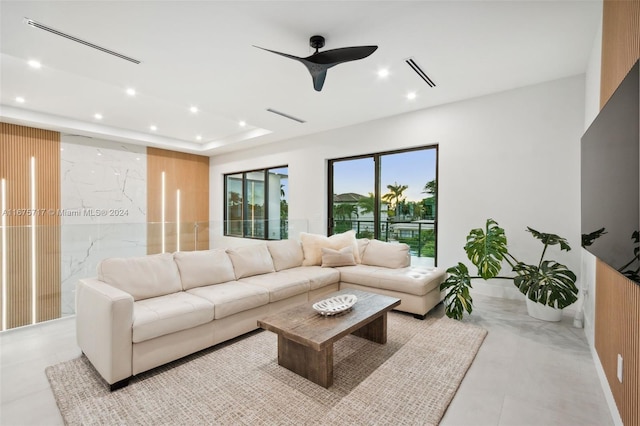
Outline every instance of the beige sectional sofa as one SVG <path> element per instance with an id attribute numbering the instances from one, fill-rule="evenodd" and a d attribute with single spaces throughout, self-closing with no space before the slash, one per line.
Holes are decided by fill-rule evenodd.
<path id="1" fill-rule="evenodd" d="M 301 235 L 301 241 L 291 240 L 271 241 L 245 247 L 152 255 L 135 258 L 115 258 L 102 260 L 97 269 L 97 277 L 79 280 L 76 294 L 77 341 L 82 351 L 113 390 L 126 385 L 132 376 L 256 329 L 259 318 L 289 306 L 315 299 L 341 288 L 355 288 L 398 297 L 403 302 L 397 309 L 415 314 L 421 318 L 441 300 L 439 286 L 445 277 L 443 270 L 411 268 L 407 245 L 356 239 L 352 232 L 329 237 L 307 234 Z"/>

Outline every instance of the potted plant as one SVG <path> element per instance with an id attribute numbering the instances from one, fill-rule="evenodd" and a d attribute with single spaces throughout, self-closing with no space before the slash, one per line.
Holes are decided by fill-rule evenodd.
<path id="1" fill-rule="evenodd" d="M 447 269 L 449 276 L 441 285 L 440 289 L 445 292 L 444 302 L 446 315 L 455 319 L 461 319 L 465 311 L 470 314 L 473 307 L 473 301 L 469 291 L 473 279 L 481 278 L 485 280 L 494 279 L 503 279 L 512 280 L 515 286 L 531 301 L 528 305 L 530 315 L 538 318 L 551 320 L 551 318 L 540 318 L 545 315 L 538 312 L 536 303 L 556 310 L 556 320 L 560 319 L 562 309 L 577 301 L 576 275 L 564 265 L 553 260 L 544 260 L 548 246 L 559 245 L 561 250 L 567 251 L 571 249 L 566 239 L 554 234 L 541 233 L 529 227 L 526 229 L 533 237 L 541 241 L 543 245 L 542 253 L 537 264 L 527 264 L 516 259 L 508 250 L 506 232 L 492 219 L 487 219 L 485 228 L 471 229 L 464 249 L 469 259 L 478 271 L 476 276 L 471 276 L 466 265 L 462 263 Z M 515 275 L 499 276 L 504 261 L 508 263 Z"/>

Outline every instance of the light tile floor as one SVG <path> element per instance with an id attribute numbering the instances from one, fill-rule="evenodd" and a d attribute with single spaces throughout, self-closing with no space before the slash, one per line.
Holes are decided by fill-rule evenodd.
<path id="1" fill-rule="evenodd" d="M 572 318 L 566 317 L 559 323 L 546 323 L 527 316 L 524 302 L 476 295 L 474 314 L 465 320 L 485 328 L 490 331 L 442 421 L 442 426 L 524 425 L 605 426 L 613 424 L 583 330 L 572 327 Z M 38 325 L 0 333 L 0 425 L 56 425 L 63 424 L 44 372 L 45 367 L 79 356 L 80 352 L 75 343 L 75 318 L 66 318 Z M 439 305 L 431 315 L 443 316 L 443 308 Z"/>

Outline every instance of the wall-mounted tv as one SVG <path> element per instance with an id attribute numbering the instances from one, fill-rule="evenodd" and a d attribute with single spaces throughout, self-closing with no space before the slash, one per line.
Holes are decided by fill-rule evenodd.
<path id="1" fill-rule="evenodd" d="M 640 97 L 640 64 L 636 63 L 607 102 L 581 139 L 581 227 L 583 247 L 627 277 L 640 284 Z"/>

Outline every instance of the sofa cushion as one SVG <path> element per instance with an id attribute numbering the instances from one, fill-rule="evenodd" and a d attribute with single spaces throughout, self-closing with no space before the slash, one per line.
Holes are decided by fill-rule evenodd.
<path id="1" fill-rule="evenodd" d="M 340 283 L 340 273 L 337 269 L 331 268 L 323 268 L 320 266 L 300 266 L 302 267 L 293 268 L 286 271 L 290 274 L 296 274 L 308 280 L 309 282 L 309 287 L 310 291 L 333 284 Z"/>
<path id="2" fill-rule="evenodd" d="M 269 251 L 266 244 L 257 244 L 238 248 L 228 249 L 227 252 L 233 265 L 236 279 L 273 272 L 275 271 L 273 262 Z"/>
<path id="3" fill-rule="evenodd" d="M 358 257 L 356 257 L 356 262 L 360 264 L 364 254 L 364 253 L 368 245 L 370 240 L 366 238 L 360 238 L 362 239 L 357 239 Z"/>
<path id="4" fill-rule="evenodd" d="M 361 263 L 365 265 L 376 266 L 380 266 L 388 268 L 402 268 L 410 266 L 411 258 L 409 252 L 409 245 L 402 243 L 393 243 L 376 240 L 370 240 L 364 252 Z"/>
<path id="5" fill-rule="evenodd" d="M 340 271 L 340 278 L 341 282 L 352 283 L 370 287 L 402 292 L 419 296 L 423 296 L 438 287 L 445 277 L 445 272 L 439 269 L 429 270 L 409 267 L 405 268 L 391 268 L 363 265 L 357 265 L 336 268 Z"/>
<path id="6" fill-rule="evenodd" d="M 214 317 L 214 305 L 207 300 L 182 292 L 141 300 L 134 303 L 133 310 L 133 342 L 137 343 L 175 332 L 191 328 L 212 321 Z"/>
<path id="7" fill-rule="evenodd" d="M 232 281 L 235 280 L 233 265 L 225 249 L 215 249 L 213 250 L 206 250 L 174 253 L 174 259 L 179 269 L 183 290 L 187 290 L 191 288 L 208 285 Z"/>
<path id="8" fill-rule="evenodd" d="M 135 301 L 164 295 L 181 291 L 182 287 L 177 266 L 173 259 L 173 255 L 169 253 L 150 255 L 132 258 L 113 258 L 105 259 L 99 263 L 97 269 L 98 279 L 112 286 L 132 295 Z"/>
<path id="9" fill-rule="evenodd" d="M 244 311 L 268 304 L 269 302 L 269 291 L 261 287 L 235 281 L 226 283 L 219 284 L 191 289 L 187 291 L 190 294 L 203 298 L 215 305 L 215 319 L 219 319 Z"/>
<path id="10" fill-rule="evenodd" d="M 315 265 L 320 266 L 322 263 L 322 248 L 329 248 L 337 250 L 349 246 L 353 247 L 353 252 L 356 263 L 360 262 L 359 250 L 355 236 L 355 231 L 351 230 L 340 234 L 336 234 L 329 237 L 317 234 L 313 234 L 301 232 L 300 237 L 302 245 L 304 257 L 303 266 L 311 266 Z"/>
<path id="11" fill-rule="evenodd" d="M 353 253 L 353 247 L 349 246 L 348 247 L 344 247 L 338 250 L 327 248 L 322 247 L 322 267 L 332 267 L 345 266 L 356 265 L 355 259 Z"/>
<path id="12" fill-rule="evenodd" d="M 309 292 L 309 280 L 299 274 L 289 273 L 289 269 L 269 274 L 258 275 L 242 279 L 240 282 L 260 286 L 269 291 L 269 302 L 274 302 L 304 293 Z"/>
<path id="13" fill-rule="evenodd" d="M 273 262 L 275 271 L 283 270 L 301 266 L 304 258 L 301 244 L 298 240 L 288 239 L 287 240 L 271 241 L 267 242 L 267 246 L 271 255 Z"/>

